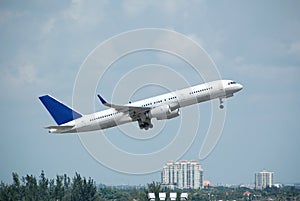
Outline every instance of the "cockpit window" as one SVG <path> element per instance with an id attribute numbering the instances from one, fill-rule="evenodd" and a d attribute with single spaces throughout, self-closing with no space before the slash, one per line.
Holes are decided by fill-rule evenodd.
<path id="1" fill-rule="evenodd" d="M 231 82 L 229 82 L 228 85 L 235 84 L 237 83 L 233 81 Z"/>

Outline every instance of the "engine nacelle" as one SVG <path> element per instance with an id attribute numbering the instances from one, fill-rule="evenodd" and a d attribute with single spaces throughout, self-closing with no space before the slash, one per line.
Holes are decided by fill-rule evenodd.
<path id="1" fill-rule="evenodd" d="M 152 109 L 149 112 L 149 117 L 152 118 L 156 118 L 158 120 L 170 119 L 176 117 L 180 115 L 179 109 L 176 109 L 172 111 L 169 105 L 163 105 Z"/>
<path id="2" fill-rule="evenodd" d="M 177 109 L 171 112 L 171 113 L 166 116 L 166 118 L 163 118 L 157 117 L 157 120 L 171 119 L 179 116 L 180 114 L 180 113 L 179 109 Z"/>
<path id="3" fill-rule="evenodd" d="M 179 102 L 174 102 L 170 104 L 169 107 L 171 111 L 174 111 L 180 108 L 180 106 Z"/>

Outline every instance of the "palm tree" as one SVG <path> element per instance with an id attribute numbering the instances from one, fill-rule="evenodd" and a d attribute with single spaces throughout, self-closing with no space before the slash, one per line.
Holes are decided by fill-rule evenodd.
<path id="1" fill-rule="evenodd" d="M 146 193 L 148 196 L 148 193 L 154 193 L 155 195 L 156 200 L 159 200 L 159 191 L 160 193 L 162 189 L 161 188 L 161 183 L 159 182 L 153 182 L 155 181 L 151 182 L 153 183 L 147 184 L 147 188 Z"/>

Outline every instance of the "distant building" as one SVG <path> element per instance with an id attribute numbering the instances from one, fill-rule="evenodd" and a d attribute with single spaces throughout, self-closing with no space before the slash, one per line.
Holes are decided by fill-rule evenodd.
<path id="1" fill-rule="evenodd" d="M 162 173 L 162 184 L 172 189 L 176 188 L 183 189 L 198 189 L 202 187 L 203 185 L 203 170 L 201 166 L 198 161 L 193 160 L 191 161 L 181 160 L 183 161 L 176 162 L 170 161 L 164 165 Z"/>
<path id="2" fill-rule="evenodd" d="M 210 188 L 214 187 L 210 181 L 208 180 L 203 180 L 203 188 Z"/>
<path id="3" fill-rule="evenodd" d="M 262 172 L 255 173 L 255 188 L 258 189 L 263 189 L 268 187 L 272 187 L 273 185 L 273 172 L 269 172 L 265 170 L 260 171 Z"/>

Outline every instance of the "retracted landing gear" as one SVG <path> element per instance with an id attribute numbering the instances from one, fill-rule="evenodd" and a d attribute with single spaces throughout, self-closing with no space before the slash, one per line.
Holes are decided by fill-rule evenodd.
<path id="1" fill-rule="evenodd" d="M 223 102 L 224 104 L 224 102 L 222 98 L 219 98 L 220 102 L 220 104 L 219 108 L 222 109 L 224 108 Z"/>

